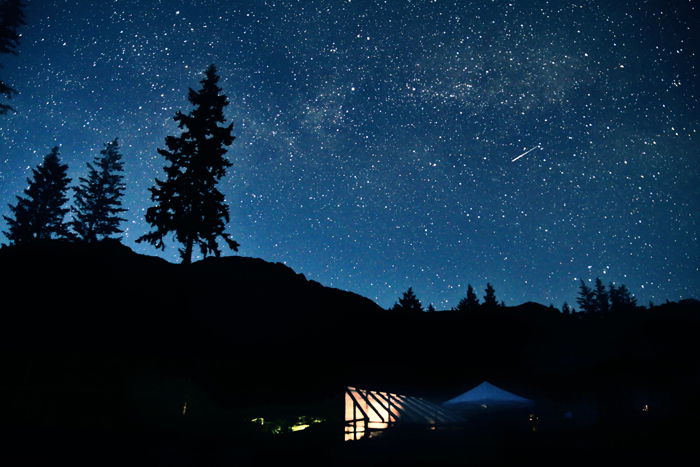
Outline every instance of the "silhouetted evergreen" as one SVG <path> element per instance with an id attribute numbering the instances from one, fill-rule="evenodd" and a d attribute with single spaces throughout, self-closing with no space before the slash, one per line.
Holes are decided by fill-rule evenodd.
<path id="1" fill-rule="evenodd" d="M 595 289 L 594 294 L 595 296 L 596 312 L 605 314 L 611 310 L 610 309 L 609 295 L 604 284 L 600 278 L 596 278 L 595 283 Z"/>
<path id="2" fill-rule="evenodd" d="M 495 290 L 493 286 L 488 282 L 485 290 L 485 294 L 484 299 L 483 306 L 488 309 L 493 309 L 497 307 L 498 303 L 496 299 Z"/>
<path id="3" fill-rule="evenodd" d="M 623 284 L 616 288 L 612 282 L 609 287 L 610 291 L 611 309 L 616 312 L 625 311 L 629 311 L 635 309 L 637 304 L 636 298 L 632 296 L 632 295 L 625 285 Z"/>
<path id="4" fill-rule="evenodd" d="M 71 225 L 78 237 L 85 241 L 92 242 L 109 237 L 122 231 L 118 225 L 125 220 L 117 215 L 127 210 L 122 207 L 121 199 L 125 188 L 123 181 L 123 166 L 119 149 L 118 139 L 114 140 L 105 144 L 105 148 L 100 151 L 100 155 L 95 157 L 92 164 L 87 162 L 88 174 L 87 178 L 79 177 L 80 185 L 74 188 L 75 194 L 75 204 L 73 208 L 74 215 Z"/>
<path id="5" fill-rule="evenodd" d="M 591 288 L 587 286 L 583 280 L 581 280 L 579 288 L 578 296 L 576 300 L 581 312 L 588 314 L 595 313 L 597 306 L 595 292 Z"/>
<path id="6" fill-rule="evenodd" d="M 156 204 L 146 210 L 146 220 L 154 229 L 136 241 L 145 241 L 163 250 L 166 235 L 173 234 L 183 248 L 179 250 L 184 264 L 190 264 L 194 245 L 197 245 L 204 256 L 209 254 L 220 255 L 217 239 L 221 236 L 231 249 L 237 251 L 239 244 L 223 231 L 229 219 L 229 208 L 223 195 L 215 186 L 226 173 L 226 169 L 232 165 L 225 155 L 234 138 L 232 131 L 233 124 L 221 126 L 225 121 L 223 110 L 228 104 L 227 97 L 221 93 L 221 89 L 217 84 L 219 80 L 214 64 L 207 67 L 200 91 L 189 90 L 188 99 L 195 108 L 187 115 L 178 111 L 174 119 L 183 131 L 178 137 L 166 136 L 166 149 L 158 149 L 158 153 L 164 157 L 168 164 L 165 168 L 167 177 L 165 181 L 155 179 L 155 186 L 151 188 L 151 198 Z"/>
<path id="7" fill-rule="evenodd" d="M 433 303 L 429 304 L 428 309 L 427 307 L 427 312 L 435 312 L 436 310 L 432 304 Z"/>
<path id="8" fill-rule="evenodd" d="M 620 301 L 619 297 L 618 290 L 614 283 L 611 282 L 609 285 L 609 292 L 608 292 L 610 299 L 610 306 L 611 310 L 616 311 L 620 311 Z"/>
<path id="9" fill-rule="evenodd" d="M 3 216 L 9 227 L 9 231 L 3 232 L 12 243 L 22 243 L 34 240 L 44 240 L 54 238 L 66 238 L 70 236 L 67 224 L 63 221 L 68 210 L 64 206 L 68 200 L 66 194 L 70 180 L 66 174 L 68 166 L 61 163 L 58 155 L 59 149 L 56 145 L 45 158 L 42 163 L 32 170 L 32 178 L 27 179 L 28 186 L 24 191 L 24 196 L 17 196 L 17 204 L 9 206 L 12 213 L 12 217 Z"/>
<path id="10" fill-rule="evenodd" d="M 479 301 L 471 284 L 468 284 L 466 299 L 467 301 L 467 306 L 471 309 L 475 309 L 479 306 Z"/>
<path id="11" fill-rule="evenodd" d="M 413 291 L 411 286 L 407 291 L 403 293 L 402 297 L 399 300 L 392 308 L 393 311 L 401 311 L 418 312 L 422 312 L 423 310 L 422 304 Z"/>
<path id="12" fill-rule="evenodd" d="M 22 0 L 5 0 L 0 3 L 0 53 L 17 55 L 20 38 L 18 31 L 20 26 L 25 24 L 24 17 L 24 4 Z M 0 95 L 10 98 L 16 94 L 16 90 L 0 79 Z M 0 102 L 0 115 L 4 114 L 14 109 L 10 106 Z"/>
<path id="13" fill-rule="evenodd" d="M 471 284 L 468 284 L 467 290 L 466 297 L 462 298 L 458 304 L 456 310 L 459 311 L 472 311 L 477 309 L 479 305 L 479 301 L 477 297 Z"/>
<path id="14" fill-rule="evenodd" d="M 571 308 L 570 307 L 567 302 L 564 302 L 562 309 L 562 314 L 568 316 L 572 314 Z"/>

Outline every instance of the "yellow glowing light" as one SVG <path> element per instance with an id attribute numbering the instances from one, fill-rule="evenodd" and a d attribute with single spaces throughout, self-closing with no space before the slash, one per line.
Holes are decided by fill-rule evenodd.
<path id="1" fill-rule="evenodd" d="M 402 405 L 397 395 L 384 392 L 367 391 L 362 389 L 348 388 L 345 397 L 345 441 L 362 439 L 366 434 L 370 437 L 376 436 L 382 431 L 398 420 Z M 388 409 L 390 400 L 391 410 Z M 354 398 L 349 394 L 353 393 Z"/>
<path id="2" fill-rule="evenodd" d="M 291 431 L 295 432 L 300 431 L 307 429 L 310 425 L 308 424 L 298 424 L 300 425 L 295 425 L 291 426 Z"/>

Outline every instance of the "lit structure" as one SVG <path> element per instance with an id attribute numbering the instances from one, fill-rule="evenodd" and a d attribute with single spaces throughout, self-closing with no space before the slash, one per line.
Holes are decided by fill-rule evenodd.
<path id="1" fill-rule="evenodd" d="M 486 408 L 490 405 L 532 405 L 533 401 L 506 391 L 493 385 L 488 382 L 482 382 L 481 384 L 458 396 L 443 403 L 444 406 L 451 406 L 465 404 Z"/>
<path id="2" fill-rule="evenodd" d="M 460 415 L 469 420 L 469 428 L 475 430 L 485 430 L 497 427 L 503 428 L 508 427 L 517 429 L 528 426 L 531 431 L 535 431 L 539 421 L 539 416 L 535 411 L 537 405 L 534 401 L 504 390 L 487 382 L 483 382 L 477 386 L 443 403 L 442 406 L 454 413 Z"/>
<path id="3" fill-rule="evenodd" d="M 448 412 L 439 406 L 417 397 L 403 395 L 386 392 L 376 391 L 347 387 L 345 393 L 345 441 L 358 440 L 364 437 L 371 438 L 398 424 L 412 425 L 434 430 L 441 426 L 460 422 L 461 418 Z"/>

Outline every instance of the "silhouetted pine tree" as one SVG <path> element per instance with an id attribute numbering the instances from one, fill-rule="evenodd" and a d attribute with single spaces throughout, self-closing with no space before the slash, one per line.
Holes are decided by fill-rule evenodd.
<path id="1" fill-rule="evenodd" d="M 485 308 L 492 309 L 496 308 L 498 305 L 496 298 L 495 291 L 494 287 L 488 282 L 485 291 L 485 295 L 483 299 L 484 300 L 483 305 Z"/>
<path id="2" fill-rule="evenodd" d="M 466 299 L 466 304 L 468 308 L 468 309 L 473 310 L 477 308 L 479 304 L 479 300 L 476 295 L 474 290 L 471 284 L 468 284 Z"/>
<path id="3" fill-rule="evenodd" d="M 623 306 L 628 309 L 633 309 L 637 307 L 637 300 L 627 288 L 623 283 L 618 290 L 619 295 Z"/>
<path id="4" fill-rule="evenodd" d="M 594 290 L 596 306 L 596 311 L 600 313 L 607 314 L 610 310 L 609 295 L 604 284 L 600 279 L 601 278 L 596 278 L 595 283 L 595 292 Z"/>
<path id="5" fill-rule="evenodd" d="M 562 309 L 562 314 L 567 316 L 571 315 L 571 310 L 567 302 L 564 302 Z"/>
<path id="6" fill-rule="evenodd" d="M 577 304 L 579 305 L 581 312 L 587 314 L 594 313 L 597 309 L 597 304 L 595 298 L 595 292 L 591 288 L 587 286 L 583 280 L 581 280 L 577 300 Z"/>
<path id="7" fill-rule="evenodd" d="M 618 290 L 616 286 L 611 282 L 608 287 L 609 292 L 608 293 L 608 294 L 610 298 L 610 306 L 612 311 L 619 311 L 619 305 Z"/>
<path id="8" fill-rule="evenodd" d="M 94 242 L 100 239 L 104 239 L 122 232 L 118 225 L 125 220 L 117 215 L 127 210 L 122 207 L 121 199 L 125 188 L 123 181 L 123 165 L 119 151 L 118 138 L 106 143 L 104 149 L 100 151 L 100 155 L 94 158 L 93 164 L 87 162 L 88 172 L 87 178 L 79 177 L 80 185 L 74 188 L 75 194 L 75 205 L 73 209 L 74 214 L 71 225 L 78 237 L 87 242 Z"/>
<path id="9" fill-rule="evenodd" d="M 24 191 L 25 197 L 17 196 L 17 205 L 9 205 L 13 217 L 3 216 L 9 227 L 9 231 L 3 232 L 12 243 L 21 243 L 36 240 L 42 240 L 54 238 L 69 238 L 69 232 L 64 219 L 68 209 L 63 207 L 68 200 L 66 194 L 70 180 L 66 174 L 68 166 L 61 163 L 58 155 L 59 149 L 56 145 L 45 158 L 42 163 L 32 170 L 32 178 L 27 179 L 28 186 Z"/>
<path id="10" fill-rule="evenodd" d="M 173 232 L 177 241 L 185 247 L 179 250 L 184 264 L 190 264 L 194 245 L 198 246 L 204 257 L 213 252 L 216 256 L 220 255 L 217 239 L 222 237 L 230 248 L 237 252 L 239 244 L 223 231 L 229 219 L 229 208 L 225 201 L 224 196 L 215 186 L 226 173 L 226 169 L 232 165 L 224 156 L 234 139 L 232 132 L 233 125 L 219 126 L 226 121 L 222 110 L 229 104 L 227 98 L 217 84 L 219 80 L 214 64 L 207 67 L 200 91 L 189 90 L 188 100 L 194 105 L 194 110 L 186 115 L 179 111 L 174 118 L 183 130 L 179 137 L 166 136 L 167 149 L 158 149 L 159 154 L 165 157 L 169 165 L 165 167 L 166 181 L 155 179 L 155 186 L 151 188 L 151 199 L 157 204 L 147 209 L 146 220 L 154 229 L 136 241 L 146 241 L 164 250 L 163 238 Z"/>
<path id="11" fill-rule="evenodd" d="M 394 311 L 409 311 L 422 312 L 423 308 L 421 302 L 416 296 L 411 287 L 409 287 L 407 291 L 403 293 L 402 297 L 398 300 L 400 301 L 394 305 L 392 309 Z"/>
<path id="12" fill-rule="evenodd" d="M 637 302 L 636 298 L 632 296 L 632 295 L 625 285 L 623 284 L 616 288 L 612 282 L 609 286 L 611 303 L 611 309 L 615 312 L 632 310 L 636 308 Z"/>
<path id="13" fill-rule="evenodd" d="M 435 312 L 436 310 L 432 304 L 429 304 L 428 309 L 427 307 L 427 312 Z"/>
<path id="14" fill-rule="evenodd" d="M 25 24 L 24 17 L 24 3 L 20 0 L 0 0 L 0 53 L 17 55 L 20 38 L 20 36 L 17 30 L 20 26 Z M 9 99 L 16 94 L 16 90 L 0 79 L 0 94 Z M 10 106 L 0 102 L 0 115 L 6 114 L 8 111 L 15 110 Z"/>
<path id="15" fill-rule="evenodd" d="M 472 311 L 478 308 L 479 302 L 477 297 L 471 284 L 468 284 L 467 290 L 466 297 L 462 298 L 458 304 L 456 310 L 459 311 Z"/>

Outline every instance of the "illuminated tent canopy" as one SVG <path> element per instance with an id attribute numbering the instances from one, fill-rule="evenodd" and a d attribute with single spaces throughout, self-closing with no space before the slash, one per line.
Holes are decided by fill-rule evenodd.
<path id="1" fill-rule="evenodd" d="M 458 396 L 443 403 L 446 407 L 461 405 L 479 406 L 483 408 L 490 406 L 510 406 L 525 407 L 533 405 L 533 401 L 506 391 L 487 382 L 483 382 L 472 389 Z"/>
<path id="2" fill-rule="evenodd" d="M 385 430 L 398 424 L 423 426 L 428 429 L 436 429 L 441 426 L 462 422 L 461 418 L 448 412 L 439 406 L 419 398 L 405 395 L 347 387 L 345 393 L 345 441 L 357 440 L 366 436 L 370 438 L 379 435 Z"/>

